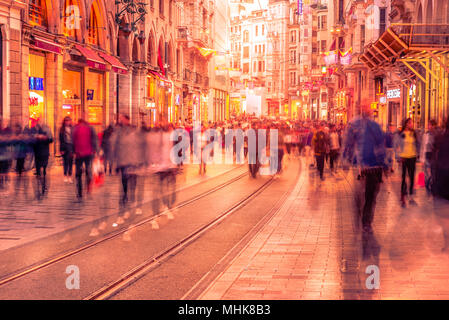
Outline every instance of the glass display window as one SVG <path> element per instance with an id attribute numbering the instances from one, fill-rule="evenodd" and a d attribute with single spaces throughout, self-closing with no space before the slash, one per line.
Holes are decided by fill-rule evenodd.
<path id="1" fill-rule="evenodd" d="M 33 119 L 43 119 L 45 112 L 45 55 L 30 54 L 29 57 L 29 112 L 30 122 L 32 118 Z"/>
<path id="2" fill-rule="evenodd" d="M 61 108 L 61 122 L 64 117 L 68 116 L 72 118 L 72 120 L 77 121 L 82 115 L 82 88 L 81 84 L 82 72 L 66 69 L 64 69 L 63 74 L 63 88 L 62 92 L 63 98 L 63 104 Z"/>

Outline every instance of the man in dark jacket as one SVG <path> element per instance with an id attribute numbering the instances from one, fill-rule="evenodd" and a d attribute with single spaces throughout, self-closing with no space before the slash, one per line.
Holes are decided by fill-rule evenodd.
<path id="1" fill-rule="evenodd" d="M 46 171 L 48 164 L 50 153 L 49 146 L 53 141 L 53 137 L 50 128 L 46 125 L 41 123 L 41 119 L 34 120 L 33 118 L 32 122 L 32 126 L 29 132 L 32 136 L 34 141 L 33 148 L 35 158 L 35 162 L 36 174 L 38 179 L 42 179 L 42 196 L 47 191 L 46 178 Z"/>
<path id="2" fill-rule="evenodd" d="M 83 166 L 85 167 L 86 177 L 86 186 L 89 193 L 90 189 L 92 177 L 92 161 L 94 156 L 98 150 L 97 136 L 93 128 L 83 119 L 79 119 L 78 123 L 73 130 L 72 138 L 74 151 L 76 159 L 75 162 L 77 186 L 77 195 L 78 199 L 82 199 L 82 176 Z"/>
<path id="3" fill-rule="evenodd" d="M 448 209 L 449 199 L 449 117 L 446 123 L 444 132 L 435 138 L 433 162 L 432 178 L 433 182 L 431 186 L 434 197 L 434 213 L 437 220 L 442 226 L 445 242 L 445 244 L 442 250 L 447 252 L 449 249 L 449 213 Z"/>
<path id="4" fill-rule="evenodd" d="M 321 180 L 324 180 L 324 164 L 325 160 L 326 152 L 329 147 L 329 139 L 328 135 L 324 132 L 324 130 L 323 126 L 320 126 L 320 127 L 313 138 L 312 142 L 316 159 L 317 167 Z"/>

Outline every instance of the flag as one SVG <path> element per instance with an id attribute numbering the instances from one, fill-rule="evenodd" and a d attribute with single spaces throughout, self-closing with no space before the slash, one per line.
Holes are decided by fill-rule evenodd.
<path id="1" fill-rule="evenodd" d="M 207 57 L 206 58 L 210 56 L 211 55 L 215 55 L 216 51 L 216 50 L 208 48 L 204 48 L 198 47 L 198 49 L 203 57 Z"/>
<path id="2" fill-rule="evenodd" d="M 164 64 L 161 56 L 160 47 L 158 49 L 158 65 L 160 69 L 162 75 L 165 76 L 166 76 L 165 71 Z"/>
<path id="3" fill-rule="evenodd" d="M 334 39 L 331 45 L 330 50 L 331 51 L 335 51 L 336 49 L 336 39 Z"/>

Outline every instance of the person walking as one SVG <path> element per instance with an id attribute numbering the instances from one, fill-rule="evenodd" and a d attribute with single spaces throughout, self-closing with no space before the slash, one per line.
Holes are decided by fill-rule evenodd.
<path id="1" fill-rule="evenodd" d="M 407 194 L 409 197 L 409 204 L 416 204 L 413 198 L 414 190 L 414 185 L 416 166 L 417 159 L 418 157 L 419 143 L 417 135 L 413 127 L 413 121 L 410 117 L 404 121 L 404 124 L 399 134 L 398 143 L 399 152 L 399 156 L 401 160 L 402 168 L 401 197 L 401 206 L 404 207 L 406 206 L 406 200 Z M 406 179 L 407 173 L 409 177 L 409 188 L 407 188 L 407 184 Z"/>
<path id="2" fill-rule="evenodd" d="M 445 124 L 443 132 L 435 136 L 432 164 L 433 169 L 432 184 L 432 193 L 434 197 L 434 213 L 437 221 L 441 224 L 444 237 L 444 245 L 442 249 L 443 253 L 449 251 L 449 193 L 449 117 Z"/>
<path id="3" fill-rule="evenodd" d="M 343 152 L 343 159 L 350 164 L 354 164 L 354 159 L 360 169 L 361 176 L 360 180 L 356 180 L 356 184 L 364 184 L 364 188 L 360 185 L 356 190 L 364 189 L 364 204 L 360 205 L 362 218 L 363 231 L 368 233 L 372 232 L 372 226 L 377 196 L 379 192 L 383 173 L 387 171 L 387 167 L 385 161 L 386 156 L 385 139 L 384 134 L 378 123 L 371 119 L 371 110 L 368 103 L 362 106 L 362 112 L 361 116 L 355 118 L 348 126 L 345 137 Z"/>
<path id="4" fill-rule="evenodd" d="M 86 178 L 86 186 L 88 194 L 91 190 L 92 172 L 92 163 L 94 155 L 97 153 L 98 149 L 97 136 L 92 126 L 91 126 L 83 119 L 79 119 L 78 124 L 73 128 L 72 139 L 75 158 L 77 197 L 78 199 L 82 199 L 83 195 L 82 175 L 84 166 L 84 170 Z"/>
<path id="5" fill-rule="evenodd" d="M 145 150 L 145 137 L 135 127 L 131 125 L 129 115 L 121 114 L 119 118 L 119 126 L 115 129 L 111 139 L 112 152 L 115 165 L 121 174 L 122 188 L 122 195 L 120 199 L 120 205 L 125 206 L 129 201 L 133 202 L 135 199 L 135 192 L 137 184 L 137 176 L 136 172 L 144 163 L 145 158 L 144 154 Z M 119 217 L 121 223 L 121 217 Z M 126 219 L 129 217 L 123 217 Z"/>
<path id="6" fill-rule="evenodd" d="M 430 120 L 428 130 L 423 136 L 423 140 L 421 153 L 420 158 L 423 159 L 424 165 L 425 186 L 428 194 L 430 195 L 432 191 L 432 161 L 434 157 L 436 137 L 439 136 L 438 126 L 435 120 Z"/>
<path id="7" fill-rule="evenodd" d="M 64 182 L 73 183 L 72 177 L 73 165 L 73 156 L 74 148 L 73 150 L 72 132 L 73 134 L 72 119 L 68 116 L 64 118 L 64 119 L 61 127 L 59 131 L 60 152 L 63 158 Z"/>
<path id="8" fill-rule="evenodd" d="M 328 149 L 329 145 L 329 139 L 325 132 L 324 131 L 324 127 L 320 126 L 314 136 L 312 142 L 313 147 L 316 160 L 317 167 L 320 177 L 321 180 L 324 181 L 324 166 L 326 153 Z"/>
<path id="9" fill-rule="evenodd" d="M 387 132 L 385 138 L 386 154 L 387 164 L 389 168 L 391 173 L 394 173 L 395 152 L 396 134 L 396 129 L 394 125 L 390 124 Z"/>
<path id="10" fill-rule="evenodd" d="M 4 120 L 0 117 L 0 190 L 5 190 L 7 186 L 8 180 L 8 174 L 10 169 L 12 156 L 11 145 L 11 136 L 12 132 L 10 128 L 6 124 Z"/>
<path id="11" fill-rule="evenodd" d="M 336 171 L 336 163 L 338 159 L 340 150 L 340 138 L 336 128 L 333 124 L 330 129 L 330 134 L 329 138 L 330 144 L 330 167 L 331 173 L 337 172 Z"/>
<path id="12" fill-rule="evenodd" d="M 111 143 L 111 138 L 114 131 L 114 129 L 112 125 L 110 125 L 104 130 L 101 143 L 101 148 L 103 152 L 103 157 L 104 163 L 105 175 L 108 171 L 108 167 L 109 169 L 109 175 L 112 175 L 112 167 L 113 159 Z"/>
<path id="13" fill-rule="evenodd" d="M 53 141 L 53 136 L 50 129 L 47 125 L 41 123 L 41 119 L 32 120 L 32 126 L 29 132 L 32 136 L 34 141 L 33 148 L 35 160 L 36 175 L 38 182 L 38 186 L 37 190 L 38 198 L 46 193 L 47 189 L 47 184 L 46 173 L 49 160 L 50 153 L 49 146 Z"/>

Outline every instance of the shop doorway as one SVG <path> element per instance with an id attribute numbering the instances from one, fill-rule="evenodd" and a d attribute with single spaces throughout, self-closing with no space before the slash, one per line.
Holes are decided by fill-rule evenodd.
<path id="1" fill-rule="evenodd" d="M 388 104 L 388 124 L 393 124 L 391 125 L 397 126 L 399 125 L 398 120 L 398 115 L 400 108 L 400 103 L 398 102 L 391 102 L 391 100 Z"/>
<path id="2" fill-rule="evenodd" d="M 63 73 L 63 104 L 61 108 L 61 117 L 58 122 L 60 122 L 67 116 L 71 117 L 74 123 L 77 123 L 78 119 L 83 118 L 82 101 L 83 98 L 82 93 L 82 73 L 81 71 L 64 68 Z"/>

